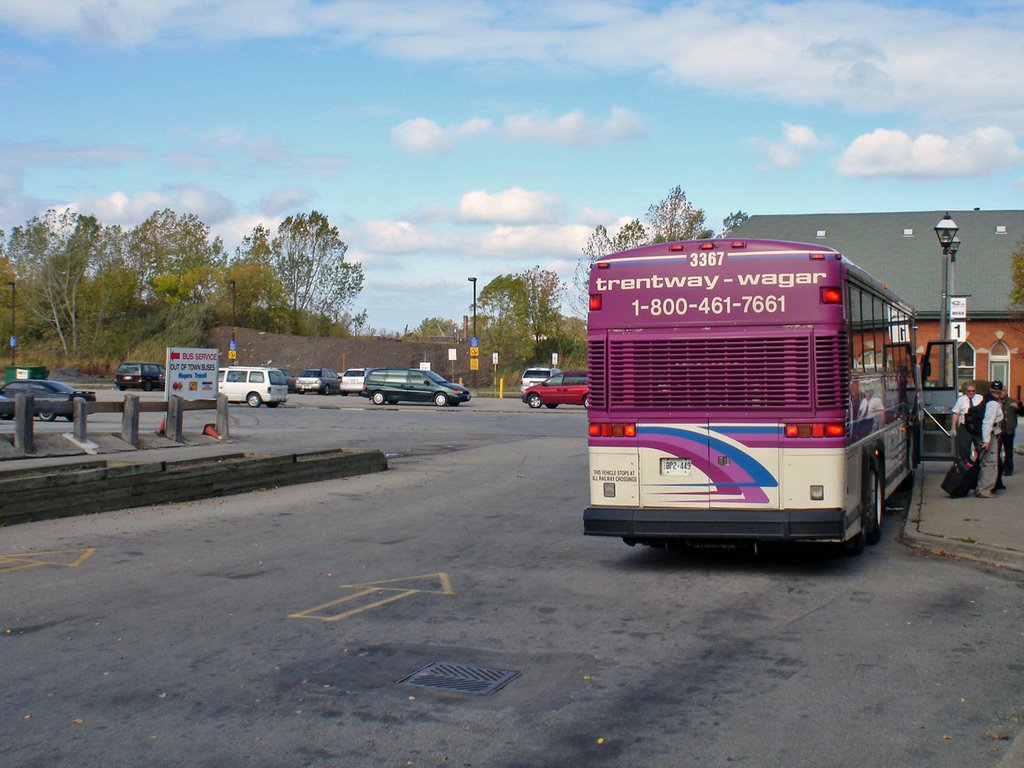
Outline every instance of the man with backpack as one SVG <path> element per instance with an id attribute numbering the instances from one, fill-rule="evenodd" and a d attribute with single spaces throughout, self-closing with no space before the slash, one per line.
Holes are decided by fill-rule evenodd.
<path id="1" fill-rule="evenodd" d="M 1003 391 L 1003 382 L 995 379 L 991 384 L 989 393 L 984 398 L 984 414 L 981 432 L 981 450 L 979 456 L 980 472 L 975 496 L 979 498 L 995 498 L 994 490 L 999 480 L 999 469 L 998 458 L 1000 441 L 1005 418 L 1002 405 Z"/>
<path id="2" fill-rule="evenodd" d="M 964 392 L 957 400 L 952 410 L 953 418 L 953 428 L 956 439 L 958 457 L 968 462 L 972 460 L 975 454 L 980 455 L 982 420 L 983 422 L 983 396 L 978 394 L 974 383 L 968 383 L 965 387 Z"/>

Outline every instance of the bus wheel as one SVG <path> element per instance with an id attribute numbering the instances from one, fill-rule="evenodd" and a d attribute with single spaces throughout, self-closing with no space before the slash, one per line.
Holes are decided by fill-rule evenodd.
<path id="1" fill-rule="evenodd" d="M 884 492 L 883 485 L 877 470 L 872 470 L 870 474 L 870 492 L 871 496 L 869 500 L 870 505 L 867 509 L 868 513 L 868 528 L 866 534 L 866 544 L 875 545 L 880 541 L 882 529 L 882 518 L 884 511 Z"/>

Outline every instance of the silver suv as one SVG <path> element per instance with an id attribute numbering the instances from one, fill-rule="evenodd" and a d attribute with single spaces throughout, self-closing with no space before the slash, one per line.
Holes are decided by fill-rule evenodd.
<path id="1" fill-rule="evenodd" d="M 360 394 L 363 388 L 364 377 L 372 368 L 349 368 L 342 373 L 341 382 L 341 395 L 356 394 Z"/>
<path id="2" fill-rule="evenodd" d="M 528 388 L 534 385 L 542 382 L 561 371 L 556 367 L 546 367 L 540 366 L 526 369 L 521 380 L 521 392 L 525 393 Z"/>
<path id="3" fill-rule="evenodd" d="M 325 395 L 341 392 L 341 383 L 337 372 L 328 368 L 306 368 L 296 379 L 296 389 L 297 393 L 315 392 Z"/>

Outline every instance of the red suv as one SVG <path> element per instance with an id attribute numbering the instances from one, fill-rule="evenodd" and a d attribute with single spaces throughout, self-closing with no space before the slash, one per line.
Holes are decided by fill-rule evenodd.
<path id="1" fill-rule="evenodd" d="M 554 408 L 561 404 L 581 405 L 585 407 L 589 407 L 589 393 L 586 371 L 566 371 L 555 374 L 544 381 L 529 387 L 523 392 L 522 401 L 532 408 L 539 408 L 543 405 L 549 408 Z"/>

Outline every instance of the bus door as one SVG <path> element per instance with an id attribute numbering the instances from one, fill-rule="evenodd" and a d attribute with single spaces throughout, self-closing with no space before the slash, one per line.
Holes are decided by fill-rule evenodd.
<path id="1" fill-rule="evenodd" d="M 956 373 L 956 362 L 957 342 L 953 340 L 928 342 L 920 363 L 923 402 L 920 429 L 921 458 L 927 460 L 953 459 L 956 455 L 956 445 L 952 425 L 952 410 L 958 397 Z"/>

